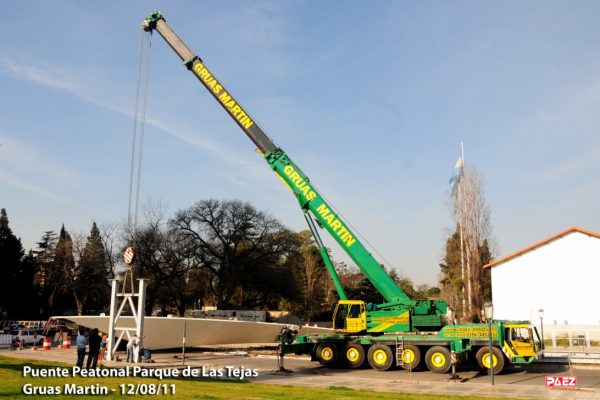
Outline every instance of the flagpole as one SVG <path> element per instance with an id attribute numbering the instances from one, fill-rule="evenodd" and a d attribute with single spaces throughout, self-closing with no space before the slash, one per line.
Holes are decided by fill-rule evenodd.
<path id="1" fill-rule="evenodd" d="M 466 277 L 467 295 L 466 299 L 467 303 L 466 311 L 470 318 L 472 315 L 472 288 L 471 269 L 468 245 L 468 243 L 464 243 L 462 237 L 463 233 L 462 232 L 464 224 L 464 219 L 466 218 L 468 210 L 467 210 L 464 193 L 464 190 L 459 200 L 461 211 L 461 262 L 463 270 L 462 278 L 465 279 L 464 272 L 464 252 L 466 252 Z M 461 141 L 461 155 L 463 166 L 463 179 L 465 176 L 466 164 L 464 154 L 464 143 Z M 459 182 L 459 195 L 461 188 L 461 182 Z M 464 295 L 464 289 L 463 291 L 463 297 Z"/>
<path id="2" fill-rule="evenodd" d="M 463 322 L 465 321 L 467 309 L 466 305 L 465 288 L 465 272 L 464 259 L 463 224 L 462 218 L 463 216 L 463 210 L 461 197 L 461 193 L 460 176 L 458 182 L 458 196 L 459 216 L 458 221 L 459 227 L 460 243 L 461 265 L 461 269 L 462 291 L 462 312 Z M 461 151 L 462 167 L 464 172 L 464 149 L 463 142 L 461 142 Z"/>
<path id="3" fill-rule="evenodd" d="M 465 281 L 464 255 L 463 235 L 463 231 L 461 217 L 462 211 L 461 209 L 459 216 L 459 224 L 460 244 L 461 266 L 461 279 L 463 284 L 462 287 L 462 311 L 463 323 L 466 316 L 466 304 L 465 289 L 464 285 Z M 459 188 L 459 205 L 460 203 L 460 186 Z"/>
<path id="4" fill-rule="evenodd" d="M 471 293 L 471 275 L 469 255 L 469 247 L 466 239 L 464 231 L 464 225 L 468 225 L 467 216 L 467 212 L 466 201 L 462 200 L 466 194 L 465 189 L 461 183 L 462 178 L 464 178 L 464 169 L 465 165 L 464 158 L 464 143 L 461 141 L 461 155 L 456 164 L 454 172 L 449 181 L 452 185 L 452 196 L 455 207 L 455 212 L 457 216 L 457 221 L 460 240 L 461 274 L 461 294 L 459 300 L 462 304 L 462 320 L 466 322 L 468 314 L 472 314 Z M 465 250 L 467 254 L 467 264 L 465 273 Z M 455 197 L 457 184 L 458 186 L 458 198 Z"/>

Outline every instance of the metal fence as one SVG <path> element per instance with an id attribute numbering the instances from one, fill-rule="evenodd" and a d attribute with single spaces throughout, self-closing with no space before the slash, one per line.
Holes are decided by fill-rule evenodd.
<path id="1" fill-rule="evenodd" d="M 585 352 L 600 352 L 600 325 L 544 325 L 543 330 L 544 342 L 547 349 L 552 348 L 557 350 Z"/>

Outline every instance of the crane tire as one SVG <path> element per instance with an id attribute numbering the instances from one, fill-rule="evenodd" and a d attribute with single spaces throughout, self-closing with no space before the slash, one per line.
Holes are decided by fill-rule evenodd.
<path id="1" fill-rule="evenodd" d="M 435 373 L 446 373 L 451 367 L 451 355 L 449 349 L 445 347 L 441 346 L 434 346 L 429 348 L 425 356 L 425 361 L 428 369 Z"/>
<path id="2" fill-rule="evenodd" d="M 380 344 L 374 344 L 369 349 L 367 358 L 370 366 L 374 369 L 381 371 L 385 371 L 391 368 L 394 364 L 394 357 L 393 353 L 391 349 L 388 345 Z"/>
<path id="3" fill-rule="evenodd" d="M 485 346 L 480 348 L 476 354 L 476 359 L 478 364 L 482 371 L 486 371 L 490 374 L 490 364 L 489 347 Z M 492 348 L 492 353 L 494 369 L 493 370 L 495 375 L 499 374 L 504 370 L 505 361 L 504 356 L 501 350 L 498 347 L 494 346 Z"/>
<path id="4" fill-rule="evenodd" d="M 421 362 L 421 352 L 419 347 L 414 345 L 405 345 L 402 354 L 402 368 L 408 370 L 414 370 L 418 368 Z"/>
<path id="5" fill-rule="evenodd" d="M 359 343 L 349 343 L 344 346 L 343 352 L 343 359 L 348 367 L 352 369 L 360 368 L 364 364 L 366 356 L 364 347 Z"/>
<path id="6" fill-rule="evenodd" d="M 316 351 L 316 357 L 319 362 L 323 365 L 329 367 L 333 367 L 337 366 L 338 362 L 338 349 L 337 345 L 333 343 L 325 342 L 326 343 L 321 343 L 317 346 Z"/>

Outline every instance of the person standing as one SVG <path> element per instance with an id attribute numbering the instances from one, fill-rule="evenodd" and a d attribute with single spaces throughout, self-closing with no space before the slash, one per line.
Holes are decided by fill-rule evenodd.
<path id="1" fill-rule="evenodd" d="M 81 327 L 78 332 L 78 335 L 76 339 L 77 353 L 77 361 L 76 366 L 81 368 L 83 365 L 84 360 L 86 351 L 87 340 L 85 336 L 83 334 L 83 330 Z"/>
<path id="2" fill-rule="evenodd" d="M 103 361 L 106 357 L 106 353 L 107 341 L 108 340 L 107 335 L 103 335 L 100 343 L 99 362 L 99 366 L 102 366 L 102 359 Z"/>
<path id="3" fill-rule="evenodd" d="M 134 334 L 130 339 L 127 344 L 126 348 L 127 350 L 127 357 L 126 362 L 136 362 L 136 360 L 134 357 L 134 347 L 138 348 L 137 347 L 139 340 L 137 334 Z"/>
<path id="4" fill-rule="evenodd" d="M 100 346 L 101 338 L 98 333 L 98 329 L 94 328 L 91 332 L 89 338 L 89 352 L 87 360 L 86 367 L 88 370 L 90 366 L 95 369 L 97 365 L 99 350 L 100 352 Z"/>
<path id="5" fill-rule="evenodd" d="M 140 362 L 140 341 L 141 337 L 137 337 L 136 335 L 133 345 L 133 362 L 136 363 Z"/>

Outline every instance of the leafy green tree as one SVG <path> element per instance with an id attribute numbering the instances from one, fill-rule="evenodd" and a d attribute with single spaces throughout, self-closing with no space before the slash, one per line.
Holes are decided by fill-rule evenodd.
<path id="1" fill-rule="evenodd" d="M 367 278 L 363 276 L 354 287 L 345 288 L 347 294 L 350 299 L 361 300 L 367 303 L 372 303 L 379 304 L 384 302 L 383 296 L 379 292 Z"/>
<path id="2" fill-rule="evenodd" d="M 111 272 L 107 261 L 105 248 L 98 228 L 95 222 L 94 222 L 80 257 L 73 275 L 72 290 L 77 307 L 78 314 L 83 315 L 84 311 L 92 309 L 98 310 L 106 308 L 109 302 L 110 292 L 109 286 L 107 281 L 111 276 Z"/>
<path id="3" fill-rule="evenodd" d="M 58 236 L 55 231 L 45 231 L 40 242 L 37 243 L 37 248 L 33 253 L 35 266 L 34 283 L 38 289 L 38 294 L 41 299 L 42 314 L 45 316 L 49 316 L 49 300 L 50 294 L 53 288 L 50 280 L 51 272 L 54 267 L 54 260 Z"/>
<path id="4" fill-rule="evenodd" d="M 54 259 L 51 265 L 47 283 L 50 287 L 49 294 L 47 301 L 48 306 L 51 311 L 68 310 L 75 308 L 75 303 L 72 298 L 73 280 L 75 276 L 75 260 L 73 252 L 73 242 L 71 237 L 63 225 L 60 232 L 54 255 Z"/>
<path id="5" fill-rule="evenodd" d="M 44 318 L 41 297 L 39 291 L 34 282 L 36 267 L 34 254 L 30 249 L 21 260 L 20 267 L 14 283 L 15 291 L 18 295 L 20 299 L 19 306 L 19 318 L 32 319 L 40 319 Z M 23 292 L 27 295 L 22 296 Z"/>
<path id="6" fill-rule="evenodd" d="M 482 266 L 492 262 L 494 259 L 491 252 L 488 239 L 484 239 L 482 243 L 478 248 L 477 256 L 478 256 L 477 262 L 478 270 L 477 278 L 474 282 L 474 288 L 475 298 L 474 303 L 478 310 L 482 310 L 484 302 L 492 300 L 491 273 L 491 268 L 483 269 Z"/>
<path id="7" fill-rule="evenodd" d="M 361 272 L 355 272 L 341 277 L 343 282 L 346 282 L 345 288 L 349 297 L 354 299 L 377 304 L 385 302 L 383 297 L 369 280 Z M 409 298 L 414 300 L 421 299 L 435 298 L 439 297 L 439 289 L 425 284 L 420 285 L 415 288 L 411 279 L 393 269 L 387 272 L 397 285 Z"/>
<path id="8" fill-rule="evenodd" d="M 299 246 L 298 251 L 288 258 L 288 262 L 293 271 L 289 276 L 292 277 L 294 282 L 292 286 L 297 288 L 297 296 L 290 297 L 290 307 L 293 313 L 307 321 L 314 321 L 316 317 L 324 311 L 332 311 L 327 308 L 327 295 L 331 285 L 329 276 L 322 258 L 316 246 L 309 230 L 306 230 L 295 233 Z"/>
<path id="9" fill-rule="evenodd" d="M 20 239 L 14 235 L 10 227 L 6 210 L 3 207 L 0 211 L 0 272 L 5 289 L 0 291 L 0 311 L 7 312 L 7 316 L 11 316 L 16 317 L 19 312 L 19 303 L 14 300 L 19 299 L 23 296 L 22 288 L 17 286 L 22 274 L 21 263 L 24 253 Z"/>
<path id="10" fill-rule="evenodd" d="M 427 284 L 420 284 L 415 287 L 413 281 L 409 278 L 402 274 L 398 274 L 395 270 L 390 271 L 390 275 L 403 292 L 410 298 L 415 300 L 420 299 L 435 299 L 439 298 L 440 294 L 440 289 L 436 287 L 431 286 Z"/>
<path id="11" fill-rule="evenodd" d="M 444 259 L 440 265 L 440 276 L 441 296 L 447 303 L 453 312 L 462 315 L 463 306 L 462 301 L 465 288 L 462 269 L 461 258 L 460 235 L 458 229 L 446 240 Z"/>
<path id="12" fill-rule="evenodd" d="M 440 265 L 441 274 L 440 275 L 441 297 L 446 300 L 451 308 L 459 318 L 463 313 L 463 299 L 465 298 L 466 286 L 463 271 L 464 255 L 461 256 L 460 235 L 458 228 L 447 240 L 445 248 L 445 253 L 443 261 Z M 478 258 L 471 257 L 470 262 L 477 273 L 472 280 L 472 293 L 471 304 L 477 310 L 481 310 L 484 302 L 491 299 L 491 273 L 489 269 L 481 269 L 483 265 L 490 263 L 493 259 L 488 243 L 488 239 L 484 239 L 482 243 L 477 247 L 477 251 L 472 253 Z M 475 322 L 479 321 L 479 313 L 474 313 L 469 320 Z"/>
<path id="13" fill-rule="evenodd" d="M 284 230 L 267 235 L 263 244 L 255 250 L 255 254 L 240 257 L 240 270 L 242 277 L 235 294 L 232 298 L 232 304 L 244 309 L 279 309 L 281 304 L 285 304 L 289 301 L 294 302 L 300 299 L 299 288 L 294 273 L 297 268 L 298 253 L 297 251 L 298 245 L 296 233 L 284 229 Z M 262 252 L 266 257 L 259 256 Z"/>
<path id="14" fill-rule="evenodd" d="M 163 283 L 159 289 L 159 293 L 156 298 L 156 305 L 160 305 L 161 313 L 163 316 L 168 314 L 173 307 L 176 307 L 180 316 L 184 316 L 187 308 L 199 309 L 206 304 L 214 304 L 214 299 L 212 299 L 207 283 L 210 278 L 207 274 L 205 270 L 198 268 L 190 268 L 187 272 Z"/>
<path id="15" fill-rule="evenodd" d="M 411 279 L 402 274 L 399 274 L 396 270 L 392 270 L 390 275 L 395 282 L 398 286 L 409 298 L 413 299 L 422 298 L 417 293 L 414 287 L 413 283 Z"/>

